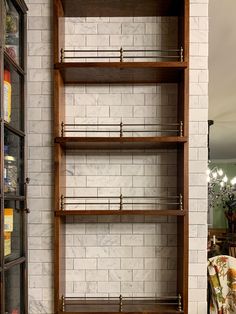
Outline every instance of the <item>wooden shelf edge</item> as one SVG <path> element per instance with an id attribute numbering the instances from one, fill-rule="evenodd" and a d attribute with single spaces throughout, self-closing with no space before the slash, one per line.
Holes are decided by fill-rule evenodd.
<path id="1" fill-rule="evenodd" d="M 177 210 L 120 210 L 122 211 L 116 210 L 56 210 L 55 212 L 55 216 L 185 216 L 187 212 L 186 210 L 181 210 L 175 209 Z"/>
<path id="2" fill-rule="evenodd" d="M 173 314 L 177 313 L 182 314 L 185 312 L 178 309 L 178 304 L 175 303 L 171 304 L 163 304 L 159 303 L 153 304 L 144 304 L 145 300 L 140 299 L 141 303 L 142 304 L 136 303 L 125 304 L 125 302 L 122 303 L 122 310 L 121 312 L 119 303 L 112 303 L 108 301 L 100 301 L 98 304 L 93 301 L 86 301 L 78 304 L 76 300 L 70 301 L 65 301 L 64 307 L 64 311 L 59 310 L 59 313 L 75 314 L 78 313 L 83 314 L 87 313 L 100 314 L 105 314 L 109 313 L 118 314 L 122 313 L 137 314 L 154 314 L 152 313 L 161 314 Z"/>
<path id="3" fill-rule="evenodd" d="M 55 139 L 55 143 L 77 142 L 104 142 L 127 143 L 125 142 L 132 143 L 139 142 L 143 143 L 143 142 L 170 143 L 182 143 L 187 142 L 187 137 L 173 136 L 160 136 L 158 137 L 56 137 Z"/>
<path id="4" fill-rule="evenodd" d="M 110 149 L 140 149 L 175 148 L 179 145 L 186 143 L 189 139 L 186 137 L 168 137 L 162 136 L 164 137 L 121 137 L 123 138 L 117 137 L 56 137 L 54 141 L 56 144 L 60 144 L 62 148 L 66 150 L 81 149 L 86 149 L 90 150 L 99 149 L 109 150 Z"/>
<path id="5" fill-rule="evenodd" d="M 156 69 L 160 68 L 161 69 L 165 68 L 176 69 L 186 69 L 188 66 L 188 62 L 172 61 L 170 62 L 67 62 L 55 63 L 54 66 L 55 69 L 78 68 L 115 68 L 122 69 L 129 68 L 127 69 L 138 68 L 151 68 Z"/>
<path id="6" fill-rule="evenodd" d="M 184 71 L 188 68 L 188 62 L 177 62 L 171 61 L 173 62 L 91 62 L 67 62 L 57 63 L 54 65 L 54 69 L 60 72 L 64 82 L 64 84 L 137 84 L 178 83 L 182 81 Z"/>
<path id="7" fill-rule="evenodd" d="M 65 17 L 118 17 L 123 16 L 127 17 L 150 16 L 179 16 L 181 13 L 182 5 L 177 2 L 178 1 L 168 0 L 163 1 L 157 0 L 147 0 L 144 2 L 141 0 L 128 0 L 124 1 L 114 0 L 106 0 L 105 2 L 101 0 L 78 0 L 73 2 L 73 0 L 61 0 L 64 10 Z"/>
<path id="8" fill-rule="evenodd" d="M 122 314 L 120 313 L 127 314 L 184 314 L 184 311 L 180 311 L 176 310 L 172 309 L 174 310 L 166 310 L 148 311 L 128 311 L 122 310 L 122 312 L 114 311 L 79 311 L 60 311 L 57 313 L 62 314 L 90 314 L 88 313 L 95 314 Z"/>
<path id="9" fill-rule="evenodd" d="M 81 308 L 77 310 L 72 310 L 66 311 L 68 310 L 63 311 L 59 311 L 60 314 L 66 313 L 69 314 L 86 314 L 90 313 L 97 314 L 121 314 L 119 313 L 128 314 L 184 314 L 184 312 L 182 309 L 181 311 L 176 308 L 176 306 L 157 306 L 160 308 L 153 309 L 147 310 L 149 309 L 137 309 L 137 307 L 133 307 L 135 308 L 133 309 L 129 307 L 126 311 L 124 306 L 123 305 L 122 311 L 118 311 L 113 308 L 109 307 L 109 305 L 105 306 L 104 304 L 103 309 L 97 310 L 89 309 L 90 306 L 88 304 L 88 308 L 87 310 L 85 305 Z"/>

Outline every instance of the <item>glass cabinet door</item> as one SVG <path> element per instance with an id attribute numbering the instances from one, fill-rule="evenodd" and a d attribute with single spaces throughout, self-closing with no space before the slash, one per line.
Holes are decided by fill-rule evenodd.
<path id="1" fill-rule="evenodd" d="M 23 139 L 19 136 L 15 134 L 11 131 L 5 128 L 4 139 L 4 194 L 7 198 L 7 196 L 19 196 L 24 195 L 24 164 L 23 143 Z"/>
<path id="2" fill-rule="evenodd" d="M 20 13 L 19 13 L 11 0 L 3 0 L 5 7 L 5 49 L 7 53 L 15 62 L 21 66 L 22 66 L 22 58 L 23 56 L 21 55 L 22 49 L 22 43 L 21 45 L 22 39 L 22 29 L 21 24 L 22 18 Z"/>
<path id="3" fill-rule="evenodd" d="M 24 286 L 23 277 L 24 279 L 23 272 L 23 265 L 25 264 L 19 264 L 5 271 L 5 314 L 23 314 L 25 313 L 24 308 L 24 299 L 23 290 Z"/>
<path id="4" fill-rule="evenodd" d="M 4 104 L 4 119 L 5 123 L 7 123 L 12 127 L 18 130 L 24 131 L 24 127 L 23 123 L 24 117 L 24 112 L 22 104 L 23 97 L 22 94 L 23 83 L 23 79 L 22 75 L 17 72 L 9 63 L 5 62 L 4 67 L 4 98 L 3 96 Z"/>
<path id="5" fill-rule="evenodd" d="M 4 257 L 5 263 L 10 262 L 19 258 L 24 254 L 24 246 L 23 248 L 24 240 L 24 233 L 23 206 L 22 202 L 10 200 L 5 200 L 4 205 L 4 243 Z"/>
<path id="6" fill-rule="evenodd" d="M 0 223 L 0 231 L 1 235 L 0 246 L 0 314 L 28 314 L 27 293 L 27 216 L 25 211 L 26 203 L 25 166 L 25 98 L 26 90 L 25 86 L 26 82 L 26 43 L 27 19 L 26 15 L 27 11 L 27 7 L 24 0 L 0 0 L 0 36 L 2 45 L 0 51 L 0 119 L 1 126 L 0 131 L 0 162 L 1 166 L 0 195 L 1 202 Z"/>

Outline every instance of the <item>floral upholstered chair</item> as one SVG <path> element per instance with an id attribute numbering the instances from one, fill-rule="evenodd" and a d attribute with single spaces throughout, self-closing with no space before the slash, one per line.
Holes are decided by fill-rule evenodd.
<path id="1" fill-rule="evenodd" d="M 236 258 L 229 256 L 220 255 L 210 258 L 208 261 L 208 277 L 210 289 L 210 298 L 209 302 L 210 314 L 231 314 L 236 313 Z"/>

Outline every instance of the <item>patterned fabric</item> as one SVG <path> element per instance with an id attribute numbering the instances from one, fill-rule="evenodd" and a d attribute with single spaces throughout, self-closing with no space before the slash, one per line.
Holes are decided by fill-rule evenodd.
<path id="1" fill-rule="evenodd" d="M 210 314 L 229 314 L 236 313 L 236 258 L 229 256 L 225 256 L 222 255 L 213 257 L 208 260 L 208 275 L 210 287 Z"/>

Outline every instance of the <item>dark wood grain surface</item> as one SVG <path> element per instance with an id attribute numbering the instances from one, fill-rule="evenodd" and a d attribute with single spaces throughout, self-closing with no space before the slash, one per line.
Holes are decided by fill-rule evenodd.
<path id="1" fill-rule="evenodd" d="M 142 83 L 146 84 L 151 83 L 178 83 L 181 79 L 181 72 L 186 68 L 187 64 L 184 62 L 116 62 L 96 62 L 92 63 L 88 62 L 79 63 L 73 62 L 69 62 L 65 63 L 59 63 L 55 64 L 55 68 L 60 70 L 65 84 L 111 84 L 116 83 L 123 84 Z"/>
<path id="2" fill-rule="evenodd" d="M 75 0 L 61 0 L 64 10 L 65 16 L 70 17 L 80 16 L 81 17 L 108 17 L 131 16 L 175 16 L 179 15 L 183 6 L 184 0 L 124 0 Z"/>
<path id="3" fill-rule="evenodd" d="M 59 143 L 64 149 L 69 150 L 82 150 L 86 149 L 91 150 L 101 149 L 105 150 L 136 149 L 143 149 L 176 148 L 183 143 L 187 141 L 186 137 L 161 137 L 121 137 L 123 138 L 117 137 L 55 137 L 55 143 Z"/>

